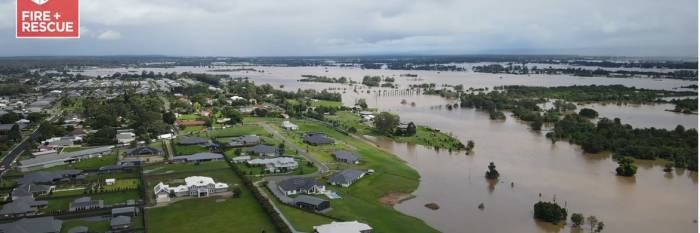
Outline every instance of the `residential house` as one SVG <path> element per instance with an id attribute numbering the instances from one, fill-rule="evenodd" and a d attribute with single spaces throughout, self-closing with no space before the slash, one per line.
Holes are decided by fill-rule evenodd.
<path id="1" fill-rule="evenodd" d="M 271 146 L 262 144 L 259 144 L 248 149 L 248 151 L 252 154 L 260 156 L 267 156 L 274 157 L 279 155 L 280 151 L 278 147 Z"/>
<path id="2" fill-rule="evenodd" d="M 303 136 L 303 142 L 304 142 L 308 144 L 317 146 L 318 145 L 325 145 L 334 144 L 335 142 L 334 140 L 330 138 L 324 133 L 308 133 Z"/>
<path id="3" fill-rule="evenodd" d="M 132 221 L 131 217 L 127 216 L 119 216 L 111 219 L 110 224 L 111 229 L 117 231 L 129 229 L 131 226 L 131 221 Z"/>
<path id="4" fill-rule="evenodd" d="M 139 164 L 143 163 L 158 162 L 162 161 L 164 152 L 160 149 L 148 146 L 141 146 L 136 148 L 128 149 L 124 150 L 123 158 L 121 162 L 136 162 Z"/>
<path id="5" fill-rule="evenodd" d="M 211 177 L 197 176 L 185 177 L 185 184 L 173 187 L 170 186 L 161 182 L 154 186 L 154 191 L 157 201 L 169 201 L 169 196 L 172 194 L 177 197 L 187 196 L 196 197 L 207 197 L 212 194 L 224 192 L 227 192 L 229 187 L 227 183 L 217 183 Z"/>
<path id="6" fill-rule="evenodd" d="M 224 158 L 225 157 L 221 154 L 208 152 L 201 152 L 196 154 L 181 156 L 177 156 L 173 157 L 172 161 L 174 162 L 187 163 L 192 163 L 203 162 L 214 161 L 223 160 Z"/>
<path id="7" fill-rule="evenodd" d="M 312 178 L 306 177 L 292 177 L 294 178 L 289 178 L 285 180 L 279 181 L 277 184 L 279 190 L 286 195 L 292 195 L 304 193 L 305 194 L 316 194 L 325 192 L 325 186 Z"/>
<path id="8" fill-rule="evenodd" d="M 300 195 L 296 197 L 293 200 L 294 205 L 300 208 L 309 210 L 314 211 L 322 211 L 327 209 L 330 208 L 330 201 L 326 200 L 316 197 L 305 195 Z"/>
<path id="9" fill-rule="evenodd" d="M 337 185 L 345 187 L 348 187 L 355 182 L 363 177 L 366 173 L 363 171 L 358 170 L 354 169 L 346 169 L 336 173 L 329 177 L 329 182 L 333 185 Z"/>
<path id="10" fill-rule="evenodd" d="M 318 226 L 314 226 L 314 233 L 373 233 L 373 229 L 369 225 L 355 221 L 351 221 L 349 222 L 333 222 L 329 224 L 326 224 Z"/>
<path id="11" fill-rule="evenodd" d="M 26 196 L 24 197 L 20 197 L 13 200 L 13 201 L 6 204 L 0 210 L 0 215 L 6 217 L 17 217 L 34 215 L 38 213 L 39 209 L 47 207 L 48 201 L 41 200 L 39 201 L 35 200 L 32 196 Z"/>
<path id="12" fill-rule="evenodd" d="M 123 216 L 127 216 L 131 217 L 139 215 L 138 214 L 138 210 L 136 207 L 130 206 L 128 207 L 113 208 L 111 211 L 111 215 L 114 219 L 114 217 Z"/>
<path id="13" fill-rule="evenodd" d="M 116 135 L 117 142 L 120 144 L 129 144 L 134 141 L 135 141 L 136 137 L 135 133 L 131 132 L 121 132 Z"/>
<path id="14" fill-rule="evenodd" d="M 298 168 L 299 164 L 294 158 L 290 157 L 277 157 L 273 158 L 266 158 L 262 159 L 258 158 L 247 161 L 248 165 L 255 166 L 266 166 L 265 170 L 272 173 L 285 172 L 293 170 Z"/>
<path id="15" fill-rule="evenodd" d="M 233 163 L 241 163 L 246 162 L 252 159 L 251 156 L 237 156 L 231 159 L 232 164 Z"/>
<path id="16" fill-rule="evenodd" d="M 228 144 L 231 147 L 235 147 L 233 148 L 239 147 L 243 147 L 254 146 L 260 144 L 261 140 L 262 139 L 258 136 L 254 135 L 245 135 L 247 136 L 242 136 L 233 138 Z"/>
<path id="17" fill-rule="evenodd" d="M 333 152 L 333 155 L 336 160 L 337 161 L 350 164 L 358 164 L 360 160 L 360 156 L 353 153 L 346 151 L 341 150 Z"/>
<path id="18" fill-rule="evenodd" d="M 63 223 L 63 221 L 55 219 L 52 215 L 47 217 L 29 218 L 23 218 L 16 221 L 8 223 L 0 224 L 0 232 L 9 233 L 60 233 Z"/>
<path id="19" fill-rule="evenodd" d="M 87 210 L 104 208 L 104 201 L 102 200 L 94 200 L 93 201 L 91 197 L 83 197 L 75 199 L 73 202 L 72 201 L 69 205 L 69 211 L 73 212 L 76 211 L 80 211 Z"/>
<path id="20" fill-rule="evenodd" d="M 66 164 L 77 162 L 83 159 L 92 158 L 112 153 L 113 146 L 104 146 L 102 147 L 97 147 L 73 152 L 63 153 L 56 155 L 44 155 L 29 159 L 19 161 L 19 165 L 17 166 L 20 170 L 20 171 L 24 172 Z"/>
<path id="21" fill-rule="evenodd" d="M 45 171 L 29 173 L 16 180 L 20 184 L 30 184 L 34 183 L 39 184 L 53 184 L 59 182 L 71 180 L 76 179 L 83 179 L 85 175 L 82 170 L 72 169 L 67 170 Z"/>
<path id="22" fill-rule="evenodd" d="M 282 124 L 282 128 L 286 130 L 298 130 L 299 127 L 295 124 L 294 124 L 289 121 L 283 121 Z"/>
<path id="23" fill-rule="evenodd" d="M 35 197 L 41 195 L 47 195 L 55 190 L 55 186 L 46 185 L 28 184 L 22 184 L 12 189 L 11 194 L 11 200 L 15 200 L 27 197 Z"/>

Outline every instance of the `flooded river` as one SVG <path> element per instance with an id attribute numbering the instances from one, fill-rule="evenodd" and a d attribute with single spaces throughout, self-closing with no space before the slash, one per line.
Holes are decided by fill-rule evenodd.
<path id="1" fill-rule="evenodd" d="M 560 86 L 565 85 L 616 84 L 654 89 L 672 89 L 698 82 L 674 80 L 601 78 L 586 78 L 566 76 L 525 76 L 482 74 L 467 72 L 447 72 L 368 70 L 343 68 L 301 67 L 258 67 L 266 72 L 228 72 L 233 76 L 248 77 L 260 84 L 267 83 L 290 90 L 301 88 L 336 88 L 342 90 L 344 103 L 350 105 L 358 98 L 365 98 L 370 106 L 400 114 L 402 120 L 426 125 L 451 133 L 464 142 L 471 139 L 476 143 L 475 153 L 468 155 L 438 151 L 420 146 L 377 140 L 378 145 L 392 151 L 418 170 L 422 177 L 419 188 L 415 192 L 416 197 L 395 206 L 399 211 L 422 219 L 438 230 L 449 233 L 562 232 L 572 232 L 570 228 L 537 222 L 533 218 L 533 204 L 539 200 L 555 201 L 566 206 L 569 212 L 596 216 L 605 223 L 605 232 L 697 232 L 698 190 L 697 173 L 683 170 L 664 173 L 661 166 L 641 161 L 636 177 L 628 178 L 615 176 L 616 163 L 606 154 L 584 154 L 578 146 L 562 142 L 553 143 L 540 132 L 531 131 L 528 126 L 510 116 L 504 121 L 491 121 L 486 113 L 468 109 L 448 110 L 442 106 L 453 101 L 438 97 L 395 92 L 389 96 L 362 89 L 355 93 L 348 85 L 317 83 L 301 83 L 296 81 L 302 74 L 325 75 L 332 77 L 344 76 L 360 82 L 363 75 L 395 76 L 399 85 L 404 88 L 413 83 L 463 84 L 466 88 L 490 87 L 504 85 Z M 611 105 L 594 104 L 585 106 L 596 109 L 604 117 L 618 117 L 636 127 L 674 128 L 678 123 L 688 128 L 697 128 L 697 116 L 668 112 L 673 106 L 668 104 L 646 105 Z M 487 182 L 483 176 L 490 161 L 494 161 L 501 176 L 497 183 Z M 151 69 L 157 72 L 204 72 L 207 68 L 179 67 L 172 69 Z M 109 69 L 105 70 L 88 70 L 84 74 L 108 74 L 116 71 L 125 72 L 132 69 Z M 404 73 L 416 73 L 422 81 L 398 76 Z M 442 207 L 438 210 L 430 210 L 422 205 L 437 202 Z M 416 105 L 401 104 L 402 98 Z M 486 207 L 482 210 L 476 207 L 482 203 Z"/>

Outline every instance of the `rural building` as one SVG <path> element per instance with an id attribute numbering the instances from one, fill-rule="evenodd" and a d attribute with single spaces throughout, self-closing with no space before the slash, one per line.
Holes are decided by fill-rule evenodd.
<path id="1" fill-rule="evenodd" d="M 298 130 L 299 127 L 295 124 L 294 124 L 289 121 L 283 121 L 282 126 L 283 129 L 288 130 Z"/>
<path id="2" fill-rule="evenodd" d="M 121 132 L 116 135 L 117 142 L 120 144 L 128 144 L 136 140 L 136 135 L 132 132 Z"/>
<path id="3" fill-rule="evenodd" d="M 335 141 L 327 136 L 325 133 L 308 133 L 303 136 L 303 142 L 304 142 L 311 145 L 327 145 L 335 143 Z"/>
<path id="4" fill-rule="evenodd" d="M 249 148 L 249 152 L 255 155 L 262 156 L 267 156 L 274 157 L 279 155 L 280 151 L 278 147 L 271 146 L 267 145 L 260 144 Z"/>
<path id="5" fill-rule="evenodd" d="M 213 161 L 223 160 L 224 156 L 222 154 L 207 152 L 201 152 L 196 154 L 181 156 L 176 156 L 171 159 L 175 162 L 188 163 L 191 163 Z"/>
<path id="6" fill-rule="evenodd" d="M 253 166 L 265 166 L 265 170 L 272 173 L 285 172 L 293 170 L 298 168 L 299 164 L 294 158 L 290 157 L 277 157 L 275 158 L 268 158 L 262 159 L 258 158 L 249 160 L 247 161 L 248 165 Z"/>
<path id="7" fill-rule="evenodd" d="M 314 211 L 322 211 L 327 209 L 330 208 L 330 202 L 326 200 L 316 197 L 305 195 L 299 195 L 293 199 L 294 205 L 300 208 L 309 210 Z"/>
<path id="8" fill-rule="evenodd" d="M 229 187 L 227 183 L 219 183 L 215 182 L 212 178 L 208 177 L 200 176 L 185 177 L 185 184 L 173 187 L 170 186 L 161 182 L 157 184 L 154 188 L 154 193 L 157 200 L 168 200 L 171 193 L 177 197 L 187 196 L 196 197 L 207 197 L 211 194 L 219 193 L 223 192 L 227 192 Z"/>
<path id="9" fill-rule="evenodd" d="M 60 233 L 63 223 L 63 221 L 55 219 L 52 215 L 47 217 L 29 218 L 23 218 L 16 221 L 15 222 L 0 224 L 0 232 L 15 233 Z"/>
<path id="10" fill-rule="evenodd" d="M 66 164 L 73 163 L 77 162 L 81 160 L 109 154 L 112 152 L 113 146 L 104 146 L 102 147 L 97 147 L 73 152 L 63 153 L 56 155 L 44 155 L 29 159 L 19 161 L 19 165 L 17 166 L 20 170 L 24 172 Z"/>
<path id="11" fill-rule="evenodd" d="M 363 171 L 358 170 L 354 169 L 347 169 L 336 173 L 329 177 L 329 182 L 333 185 L 337 185 L 345 187 L 348 187 L 358 180 L 362 178 L 366 173 Z"/>
<path id="12" fill-rule="evenodd" d="M 333 152 L 333 155 L 336 160 L 337 161 L 350 164 L 358 164 L 360 160 L 360 156 L 353 153 L 346 151 L 341 150 Z"/>
<path id="13" fill-rule="evenodd" d="M 131 217 L 127 216 L 119 216 L 112 218 L 110 222 L 110 226 L 112 230 L 122 230 L 129 229 L 131 225 Z"/>
<path id="14" fill-rule="evenodd" d="M 127 207 L 113 208 L 111 211 L 111 215 L 114 219 L 114 217 L 123 216 L 131 216 L 129 217 L 137 216 L 138 214 L 138 210 L 136 207 L 130 206 L 131 207 Z"/>
<path id="15" fill-rule="evenodd" d="M 325 185 L 318 182 L 315 179 L 307 177 L 295 177 L 284 180 L 277 183 L 279 190 L 286 195 L 305 194 L 316 194 L 325 192 Z"/>
<path id="16" fill-rule="evenodd" d="M 30 196 L 22 197 L 14 199 L 13 201 L 6 204 L 0 210 L 0 215 L 4 217 L 15 217 L 28 216 L 37 214 L 39 209 L 47 207 L 49 201 L 44 201 L 42 200 L 38 201 Z"/>
<path id="17" fill-rule="evenodd" d="M 260 144 L 261 140 L 262 139 L 258 136 L 254 135 L 245 135 L 247 136 L 242 136 L 233 138 L 228 144 L 231 147 L 235 147 L 233 148 L 239 147 L 243 147 L 254 146 Z"/>
<path id="18" fill-rule="evenodd" d="M 83 197 L 75 199 L 73 202 L 70 203 L 69 207 L 69 211 L 73 212 L 74 211 L 80 211 L 87 210 L 104 208 L 104 201 L 102 200 L 94 200 L 93 201 L 91 197 Z"/>

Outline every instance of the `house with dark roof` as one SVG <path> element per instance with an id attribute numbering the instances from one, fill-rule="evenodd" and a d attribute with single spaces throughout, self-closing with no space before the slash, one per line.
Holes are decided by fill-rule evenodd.
<path id="1" fill-rule="evenodd" d="M 263 156 L 268 156 L 273 157 L 278 156 L 280 155 L 280 151 L 278 147 L 261 144 L 252 147 L 248 149 L 249 152 L 254 155 Z"/>
<path id="2" fill-rule="evenodd" d="M 363 171 L 358 170 L 354 169 L 347 169 L 336 173 L 329 177 L 329 182 L 333 185 L 338 185 L 344 187 L 348 187 L 355 182 L 363 177 L 366 173 Z"/>
<path id="3" fill-rule="evenodd" d="M 63 221 L 55 219 L 52 215 L 47 217 L 31 218 L 23 218 L 14 222 L 8 223 L 0 224 L 0 232 L 9 233 L 60 233 L 63 223 Z"/>
<path id="4" fill-rule="evenodd" d="M 26 175 L 21 178 L 17 179 L 18 184 L 54 184 L 58 182 L 66 181 L 83 178 L 83 170 L 70 169 L 68 170 L 50 171 L 34 172 Z"/>
<path id="5" fill-rule="evenodd" d="M 42 195 L 47 195 L 55 190 L 55 186 L 44 185 L 30 184 L 22 184 L 12 189 L 11 196 L 12 200 L 28 197 L 34 197 Z"/>
<path id="6" fill-rule="evenodd" d="M 141 146 L 136 148 L 128 149 L 124 150 L 124 155 L 120 161 L 120 164 L 128 163 L 129 164 L 139 165 L 143 163 L 150 163 L 163 161 L 164 159 L 163 157 L 164 153 L 161 149 L 148 146 Z"/>
<path id="7" fill-rule="evenodd" d="M 11 202 L 4 205 L 0 211 L 0 215 L 7 217 L 16 217 L 33 215 L 37 214 L 40 209 L 47 207 L 49 201 L 38 201 L 30 196 L 25 197 L 21 197 L 16 199 Z"/>
<path id="8" fill-rule="evenodd" d="M 224 158 L 225 157 L 221 154 L 208 152 L 201 152 L 196 154 L 181 156 L 177 156 L 173 157 L 172 161 L 174 162 L 187 163 L 192 163 L 203 162 L 214 161 L 223 160 Z"/>
<path id="9" fill-rule="evenodd" d="M 129 229 L 131 225 L 131 217 L 127 216 L 119 216 L 112 218 L 110 222 L 110 226 L 112 230 L 122 230 Z"/>
<path id="10" fill-rule="evenodd" d="M 358 164 L 360 160 L 360 156 L 348 151 L 339 150 L 334 152 L 333 155 L 336 160 L 337 161 L 350 164 Z"/>
<path id="11" fill-rule="evenodd" d="M 136 207 L 130 206 L 128 207 L 113 208 L 111 211 L 111 215 L 114 219 L 114 217 L 123 216 L 127 216 L 131 217 L 139 215 L 138 214 L 138 210 Z"/>
<path id="12" fill-rule="evenodd" d="M 205 138 L 195 137 L 181 136 L 183 137 L 179 137 L 177 144 L 182 145 L 198 145 L 207 146 L 209 143 L 210 145 L 210 140 Z"/>
<path id="13" fill-rule="evenodd" d="M 254 146 L 260 144 L 261 140 L 260 136 L 254 135 L 245 135 L 247 136 L 243 136 L 232 138 L 229 143 L 228 142 L 229 147 L 235 147 L 233 148 L 240 147 L 245 147 Z"/>
<path id="14" fill-rule="evenodd" d="M 82 197 L 76 199 L 72 202 L 69 205 L 69 211 L 73 212 L 76 211 L 80 211 L 87 210 L 104 208 L 104 201 L 102 200 L 94 200 L 90 197 Z"/>
<path id="15" fill-rule="evenodd" d="M 63 153 L 56 155 L 44 155 L 29 159 L 19 161 L 19 165 L 17 167 L 23 172 L 52 167 L 54 166 L 77 162 L 83 159 L 91 158 L 108 154 L 112 153 L 113 146 L 104 146 L 102 147 L 96 147 L 73 152 Z"/>
<path id="16" fill-rule="evenodd" d="M 284 180 L 277 183 L 278 188 L 283 194 L 288 195 L 292 195 L 304 193 L 305 194 L 315 194 L 325 192 L 325 186 L 312 178 L 306 177 L 295 177 Z"/>
<path id="17" fill-rule="evenodd" d="M 325 145 L 334 144 L 335 142 L 334 140 L 330 138 L 324 133 L 308 133 L 303 136 L 303 142 L 308 144 L 311 145 L 317 146 L 318 145 Z"/>
<path id="18" fill-rule="evenodd" d="M 309 210 L 314 211 L 322 211 L 327 209 L 330 208 L 330 201 L 326 200 L 316 197 L 305 195 L 300 195 L 296 197 L 293 200 L 294 205 L 300 208 Z"/>
<path id="19" fill-rule="evenodd" d="M 142 146 L 130 149 L 125 149 L 124 152 L 124 156 L 132 157 L 149 156 L 158 156 L 163 155 L 163 150 L 156 148 L 148 146 Z"/>

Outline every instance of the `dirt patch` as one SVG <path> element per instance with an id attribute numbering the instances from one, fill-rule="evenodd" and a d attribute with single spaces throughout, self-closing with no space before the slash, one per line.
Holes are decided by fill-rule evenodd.
<path id="1" fill-rule="evenodd" d="M 398 204 L 404 201 L 414 198 L 415 196 L 412 195 L 407 193 L 390 193 L 380 198 L 379 201 L 381 203 L 392 206 L 396 204 Z"/>

